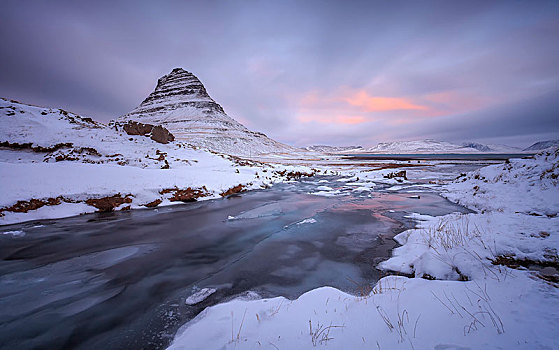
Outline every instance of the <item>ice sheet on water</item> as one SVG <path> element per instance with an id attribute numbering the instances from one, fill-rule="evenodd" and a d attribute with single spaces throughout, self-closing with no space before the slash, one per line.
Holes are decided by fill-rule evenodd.
<path id="1" fill-rule="evenodd" d="M 244 212 L 236 216 L 235 219 L 251 219 L 272 216 L 277 216 L 282 214 L 283 210 L 280 204 L 276 203 L 269 203 L 253 209 Z"/>
<path id="2" fill-rule="evenodd" d="M 369 187 L 373 187 L 377 185 L 373 182 L 349 182 L 345 184 L 348 186 L 356 186 Z"/>
<path id="3" fill-rule="evenodd" d="M 0 288 L 3 292 L 3 306 L 0 310 L 0 318 L 11 317 L 18 317 L 50 305 L 57 312 L 67 315 L 71 315 L 89 308 L 115 295 L 119 290 L 106 291 L 102 288 L 109 280 L 99 270 L 112 266 L 132 256 L 138 252 L 139 248 L 135 247 L 121 247 L 101 252 L 88 254 L 39 267 L 30 270 L 14 272 L 0 277 Z M 86 300 L 82 302 L 74 302 L 81 296 L 88 295 Z M 69 301 L 74 300 L 68 305 L 62 300 Z"/>
<path id="4" fill-rule="evenodd" d="M 21 230 L 15 230 L 11 231 L 2 231 L 1 234 L 13 236 L 11 237 L 21 237 L 25 236 L 25 232 Z"/>
<path id="5" fill-rule="evenodd" d="M 216 289 L 212 288 L 203 288 L 201 289 L 190 296 L 185 300 L 185 304 L 190 305 L 194 305 L 200 303 L 211 295 L 216 292 Z"/>
<path id="6" fill-rule="evenodd" d="M 363 187 L 359 187 L 352 190 L 354 192 L 369 192 L 372 190 L 368 187 L 367 187 L 361 186 Z"/>
<path id="7" fill-rule="evenodd" d="M 336 196 L 344 193 L 339 190 L 336 190 L 332 191 L 322 191 L 312 192 L 308 194 L 319 196 L 323 196 L 327 197 Z"/>
<path id="8" fill-rule="evenodd" d="M 341 178 L 336 180 L 336 181 L 341 182 L 346 182 L 355 181 L 358 179 L 355 177 L 351 177 L 349 178 Z"/>
<path id="9" fill-rule="evenodd" d="M 296 223 L 296 225 L 311 224 L 316 223 L 317 221 L 316 219 L 312 218 L 308 218 Z"/>

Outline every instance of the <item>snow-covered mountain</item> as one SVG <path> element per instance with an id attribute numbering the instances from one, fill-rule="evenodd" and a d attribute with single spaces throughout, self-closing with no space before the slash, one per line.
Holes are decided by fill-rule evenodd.
<path id="1" fill-rule="evenodd" d="M 227 115 L 222 107 L 210 97 L 201 81 L 191 73 L 181 68 L 175 68 L 168 74 L 160 78 L 154 91 L 135 109 L 111 122 L 112 125 L 123 123 L 130 120 L 157 125 L 161 125 L 169 130 L 179 141 L 183 141 L 195 146 L 222 153 L 247 156 L 268 153 L 278 153 L 291 152 L 295 149 L 273 140 L 262 133 L 251 131 L 241 124 Z"/>
<path id="2" fill-rule="evenodd" d="M 559 147 L 559 140 L 547 140 L 549 141 L 545 141 L 537 142 L 530 146 L 524 149 L 524 151 L 537 152 L 549 149 L 556 147 Z"/>
<path id="3" fill-rule="evenodd" d="M 522 153 L 521 149 L 504 145 L 487 145 L 470 142 L 459 145 L 448 142 L 429 139 L 424 140 L 410 141 L 400 141 L 380 143 L 373 147 L 363 150 L 363 152 L 371 153 L 390 154 L 448 154 L 453 153 L 457 154 L 480 153 Z"/>
<path id="4" fill-rule="evenodd" d="M 443 141 L 427 139 L 428 140 L 408 141 L 400 141 L 380 143 L 373 147 L 366 150 L 366 152 L 371 153 L 396 154 L 416 154 L 449 153 L 480 153 L 477 149 L 462 146 Z"/>
<path id="5" fill-rule="evenodd" d="M 350 152 L 358 152 L 363 151 L 363 147 L 361 146 L 340 146 L 318 145 L 313 145 L 305 148 L 307 150 L 313 152 L 331 153 Z"/>
<path id="6" fill-rule="evenodd" d="M 486 153 L 522 153 L 522 148 L 499 144 L 483 144 L 472 142 L 465 142 L 461 144 L 464 147 L 476 149 L 481 152 Z"/>

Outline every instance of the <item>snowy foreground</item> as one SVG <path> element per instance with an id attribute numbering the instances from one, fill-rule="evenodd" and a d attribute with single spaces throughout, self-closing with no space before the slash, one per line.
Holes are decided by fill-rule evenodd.
<path id="1" fill-rule="evenodd" d="M 413 215 L 418 221 L 417 227 L 399 234 L 396 239 L 402 246 L 394 250 L 392 258 L 380 264 L 381 269 L 406 275 L 411 277 L 391 276 L 382 278 L 372 290 L 363 288 L 363 296 L 353 296 L 329 287 L 313 290 L 292 301 L 282 298 L 248 300 L 239 299 L 208 308 L 178 331 L 170 349 L 304 349 L 323 346 L 338 349 L 559 349 L 559 291 L 557 277 L 559 238 L 559 183 L 559 150 L 529 159 L 512 161 L 508 164 L 493 165 L 462 176 L 444 187 L 444 195 L 477 211 L 471 214 L 452 214 L 436 218 L 423 215 Z"/>

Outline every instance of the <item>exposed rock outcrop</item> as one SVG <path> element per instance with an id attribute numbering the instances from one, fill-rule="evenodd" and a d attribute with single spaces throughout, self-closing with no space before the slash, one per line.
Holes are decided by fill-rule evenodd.
<path id="1" fill-rule="evenodd" d="M 133 121 L 129 121 L 122 125 L 123 130 L 129 135 L 133 135 L 148 136 L 153 140 L 160 143 L 166 144 L 175 140 L 175 137 L 165 128 L 159 125 L 146 124 Z M 120 124 L 115 123 L 116 127 Z"/>
<path id="2" fill-rule="evenodd" d="M 387 173 L 389 174 L 384 175 L 384 178 L 390 179 L 397 178 L 402 178 L 405 180 L 407 180 L 407 175 L 405 170 L 402 170 L 402 171 Z"/>

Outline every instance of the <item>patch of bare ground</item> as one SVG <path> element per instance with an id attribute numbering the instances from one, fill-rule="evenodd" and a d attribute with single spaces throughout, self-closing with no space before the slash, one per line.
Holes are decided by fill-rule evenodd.
<path id="1" fill-rule="evenodd" d="M 60 143 L 47 147 L 37 146 L 30 143 L 11 143 L 7 141 L 3 141 L 5 142 L 0 142 L 0 147 L 4 147 L 17 150 L 27 149 L 35 152 L 39 152 L 43 153 L 52 152 L 64 148 L 69 148 L 73 147 L 73 143 Z"/>
<path id="2" fill-rule="evenodd" d="M 177 201 L 188 202 L 192 202 L 197 200 L 197 198 L 204 197 L 208 196 L 209 194 L 205 186 L 200 187 L 202 188 L 193 188 L 189 187 L 185 189 L 179 189 L 178 187 L 165 189 L 161 190 L 159 193 L 163 195 L 167 194 L 171 194 L 171 197 L 167 198 L 172 202 Z"/>
<path id="3" fill-rule="evenodd" d="M 265 164 L 264 163 L 257 161 L 244 159 L 236 156 L 230 155 L 224 155 L 224 159 L 225 158 L 240 166 L 252 166 L 250 167 L 258 166 L 262 166 Z"/>
<path id="4" fill-rule="evenodd" d="M 513 256 L 507 255 L 501 255 L 496 257 L 492 262 L 493 265 L 503 265 L 515 269 L 524 268 L 534 272 L 535 276 L 543 280 L 548 282 L 555 287 L 559 288 L 559 258 L 555 252 L 549 251 L 544 255 L 548 260 L 539 261 L 523 258 L 525 259 L 518 259 Z"/>
<path id="5" fill-rule="evenodd" d="M 29 211 L 38 209 L 46 205 L 58 205 L 63 201 L 63 197 L 55 197 L 57 198 L 37 199 L 32 199 L 28 201 L 24 201 L 22 200 L 17 202 L 13 205 L 9 207 L 0 208 L 0 214 L 4 215 L 3 212 L 9 212 L 26 213 Z"/>
<path id="6" fill-rule="evenodd" d="M 131 203 L 132 199 L 130 194 L 123 197 L 120 193 L 109 197 L 95 198 L 86 199 L 85 203 L 98 209 L 99 212 L 111 212 L 117 207 L 125 203 Z"/>
<path id="7" fill-rule="evenodd" d="M 289 171 L 285 170 L 281 171 L 276 171 L 277 174 L 281 176 L 286 178 L 286 180 L 294 180 L 299 179 L 303 177 L 310 177 L 314 176 L 317 172 L 317 170 L 313 168 L 312 172 L 306 173 L 308 172 L 294 171 Z"/>
<path id="8" fill-rule="evenodd" d="M 244 192 L 246 191 L 246 188 L 241 184 L 238 185 L 233 187 L 219 194 L 223 197 L 229 196 L 233 194 Z"/>
<path id="9" fill-rule="evenodd" d="M 146 204 L 144 204 L 144 206 L 149 208 L 156 207 L 163 202 L 162 201 L 161 199 L 157 199 L 153 201 Z"/>
<path id="10" fill-rule="evenodd" d="M 45 206 L 54 206 L 59 205 L 64 202 L 67 203 L 85 203 L 98 209 L 99 212 L 107 212 L 112 211 L 117 207 L 125 203 L 131 203 L 132 201 L 131 195 L 122 196 L 120 193 L 112 196 L 97 198 L 91 198 L 84 201 L 82 200 L 76 200 L 60 196 L 55 198 L 37 199 L 33 198 L 29 200 L 24 200 L 18 201 L 13 205 L 9 207 L 0 208 L 0 216 L 5 216 L 4 212 L 22 213 L 26 213 L 30 211 L 38 209 Z"/>
<path id="11" fill-rule="evenodd" d="M 95 149 L 91 147 L 83 147 L 79 148 L 73 149 L 68 153 L 61 153 L 54 155 L 55 162 L 64 161 L 71 161 L 82 160 L 83 156 L 89 156 L 102 157 L 101 153 Z"/>

